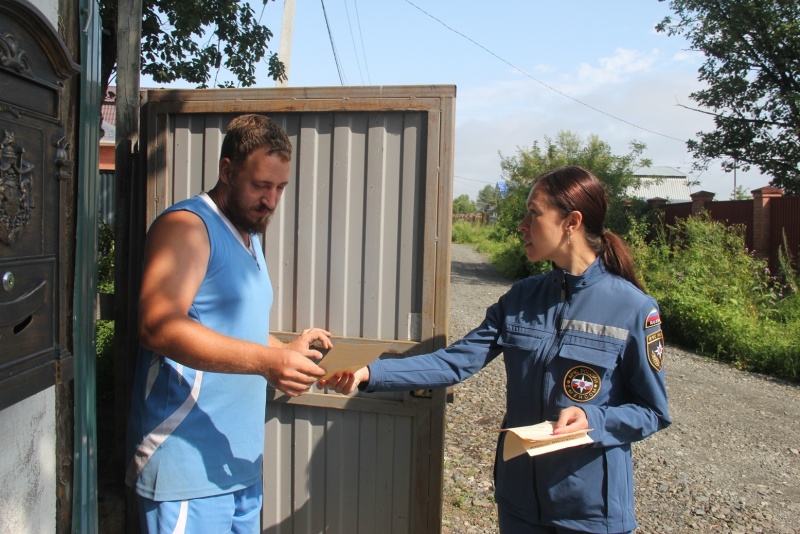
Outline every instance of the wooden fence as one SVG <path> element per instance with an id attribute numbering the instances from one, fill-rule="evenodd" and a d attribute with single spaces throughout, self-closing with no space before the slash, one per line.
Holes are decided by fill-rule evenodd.
<path id="1" fill-rule="evenodd" d="M 452 218 L 453 222 L 458 221 L 465 221 L 473 223 L 487 224 L 489 221 L 489 213 L 473 213 L 471 214 L 453 214 Z"/>

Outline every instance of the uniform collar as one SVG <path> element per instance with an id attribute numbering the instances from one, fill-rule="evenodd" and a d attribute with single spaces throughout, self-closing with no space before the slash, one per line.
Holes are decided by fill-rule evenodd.
<path id="1" fill-rule="evenodd" d="M 572 295 L 592 285 L 605 275 L 607 271 L 605 266 L 601 258 L 597 257 L 581 275 L 574 275 L 562 269 L 554 268 L 550 275 L 550 282 L 558 287 L 562 283 L 567 295 Z"/>

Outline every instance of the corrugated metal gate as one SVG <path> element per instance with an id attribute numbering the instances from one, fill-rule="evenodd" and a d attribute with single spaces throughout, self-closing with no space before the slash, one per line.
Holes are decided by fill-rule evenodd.
<path id="1" fill-rule="evenodd" d="M 263 241 L 276 296 L 268 328 L 279 338 L 315 325 L 332 331 L 336 341 L 365 342 L 378 340 L 392 342 L 387 358 L 426 352 L 446 345 L 449 322 L 449 253 L 453 166 L 455 86 L 412 86 L 237 90 L 149 91 L 144 109 L 147 171 L 147 223 L 170 204 L 210 188 L 216 183 L 218 154 L 227 124 L 236 115 L 246 112 L 265 113 L 284 126 L 294 145 L 292 179 Z M 267 410 L 264 474 L 265 495 L 262 522 L 264 532 L 419 533 L 440 531 L 445 391 L 344 396 L 318 391 L 293 400 L 271 390 Z"/>
<path id="2" fill-rule="evenodd" d="M 800 210 L 800 196 L 776 198 L 770 199 L 770 261 L 772 266 L 777 267 L 779 250 L 786 245 L 789 250 L 785 250 L 794 260 L 794 264 L 800 272 L 800 223 L 798 223 L 797 215 Z"/>

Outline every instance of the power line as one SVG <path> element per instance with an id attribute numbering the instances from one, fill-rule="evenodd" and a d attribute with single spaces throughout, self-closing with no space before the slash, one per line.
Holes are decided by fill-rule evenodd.
<path id="1" fill-rule="evenodd" d="M 350 17 L 349 10 L 347 3 L 348 0 L 343 0 L 349 30 L 351 38 L 351 42 L 353 46 L 354 53 L 356 57 L 357 66 L 359 71 L 359 74 L 362 86 L 364 82 L 363 74 L 361 68 L 361 63 L 358 58 L 358 52 L 356 46 L 352 24 Z"/>
<path id="2" fill-rule="evenodd" d="M 354 4 L 356 13 L 357 26 L 358 28 L 363 60 L 365 69 L 367 73 L 367 79 L 369 84 L 371 85 L 371 81 L 368 66 L 366 57 L 366 53 L 363 40 L 363 33 L 361 29 L 360 18 L 358 7 L 358 1 L 354 0 Z"/>
<path id="3" fill-rule="evenodd" d="M 340 80 L 341 85 L 345 86 L 346 85 L 343 73 L 341 67 L 337 51 L 334 42 L 333 34 L 332 34 L 327 14 L 325 7 L 324 0 L 320 0 L 321 2 L 327 29 L 329 36 L 334 57 L 336 65 Z"/>
<path id="4" fill-rule="evenodd" d="M 492 185 L 497 182 L 496 181 L 488 182 L 485 180 L 476 179 L 472 178 L 468 178 L 454 174 L 454 178 L 459 178 L 457 179 L 471 181 L 483 184 L 484 185 Z"/>
<path id="5" fill-rule="evenodd" d="M 441 20 L 427 12 L 409 0 L 403 0 L 407 3 L 423 13 L 454 33 L 466 39 L 483 50 L 509 66 L 520 73 L 550 90 L 559 94 L 579 104 L 604 115 L 638 129 L 669 139 L 685 143 L 685 140 L 677 138 L 643 127 L 604 111 L 571 96 L 553 87 L 529 74 L 525 71 L 498 55 L 468 36 L 457 30 L 449 26 Z"/>

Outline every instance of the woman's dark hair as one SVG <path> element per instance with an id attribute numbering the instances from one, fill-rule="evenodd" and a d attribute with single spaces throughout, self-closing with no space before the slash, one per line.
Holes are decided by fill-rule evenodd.
<path id="1" fill-rule="evenodd" d="M 236 166 L 240 165 L 254 150 L 264 147 L 269 155 L 275 154 L 287 161 L 291 159 L 292 151 L 292 145 L 285 131 L 276 123 L 264 115 L 252 114 L 236 116 L 229 124 L 221 148 L 220 159 L 227 158 Z"/>
<path id="2" fill-rule="evenodd" d="M 607 209 L 607 195 L 601 182 L 592 172 L 577 166 L 564 166 L 544 173 L 536 178 L 534 185 L 545 192 L 552 207 L 559 210 L 563 217 L 567 217 L 573 210 L 581 213 L 587 241 L 591 249 L 601 258 L 609 271 L 629 281 L 639 289 L 643 289 L 636 276 L 632 255 L 624 241 L 612 232 L 605 229 L 604 225 Z"/>

